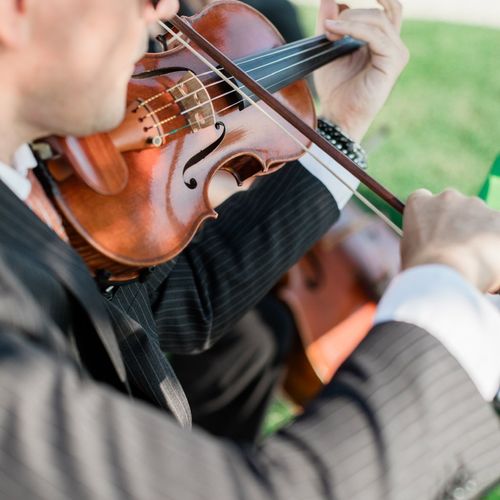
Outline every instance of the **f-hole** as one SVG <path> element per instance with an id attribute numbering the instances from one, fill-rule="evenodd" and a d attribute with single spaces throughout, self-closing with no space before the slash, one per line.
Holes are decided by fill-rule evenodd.
<path id="1" fill-rule="evenodd" d="M 211 144 L 196 154 L 188 161 L 184 167 L 183 172 L 183 177 L 185 185 L 190 189 L 194 189 L 198 186 L 198 182 L 193 177 L 186 181 L 186 172 L 195 165 L 206 158 L 210 154 L 219 146 L 224 139 L 226 132 L 226 128 L 223 122 L 219 122 L 221 121 L 215 123 L 216 130 L 222 129 L 220 136 Z"/>

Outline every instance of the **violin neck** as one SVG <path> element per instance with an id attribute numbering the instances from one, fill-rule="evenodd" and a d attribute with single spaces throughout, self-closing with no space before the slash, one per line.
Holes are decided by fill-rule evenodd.
<path id="1" fill-rule="evenodd" d="M 317 69 L 339 57 L 349 54 L 363 46 L 364 42 L 348 37 L 333 42 L 328 40 L 324 34 L 280 46 L 255 56 L 250 56 L 237 61 L 238 66 L 249 74 L 252 78 L 258 82 L 267 90 L 272 93 L 276 92 L 296 81 L 302 79 Z M 250 97 L 254 100 L 258 100 L 257 96 L 243 85 L 239 84 L 240 88 Z M 249 101 L 245 100 L 242 104 L 242 108 L 250 105 Z"/>

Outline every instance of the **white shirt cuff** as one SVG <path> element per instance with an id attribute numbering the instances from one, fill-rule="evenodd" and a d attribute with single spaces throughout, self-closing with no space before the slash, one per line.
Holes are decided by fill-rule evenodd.
<path id="1" fill-rule="evenodd" d="M 424 329 L 442 343 L 463 367 L 485 400 L 492 401 L 500 386 L 500 313 L 490 300 L 476 289 L 457 272 L 448 266 L 440 265 L 426 265 L 413 268 L 403 272 L 393 280 L 379 303 L 374 324 L 394 320 L 413 324 Z"/>
<path id="2" fill-rule="evenodd" d="M 356 178 L 337 162 L 328 155 L 316 145 L 312 144 L 308 152 L 299 159 L 300 163 L 327 188 L 334 198 L 340 211 L 345 206 L 352 196 L 353 192 L 359 187 L 359 180 Z M 330 170 L 334 172 L 336 176 L 327 171 L 322 163 L 326 164 Z"/>

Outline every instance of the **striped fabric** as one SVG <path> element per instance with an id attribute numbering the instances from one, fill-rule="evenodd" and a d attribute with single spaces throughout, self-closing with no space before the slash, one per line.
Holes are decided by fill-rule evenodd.
<path id="1" fill-rule="evenodd" d="M 188 430 L 190 418 L 184 395 L 162 351 L 193 353 L 208 348 L 269 290 L 279 276 L 334 222 L 338 210 L 321 183 L 294 163 L 259 183 L 251 192 L 239 194 L 223 205 L 219 221 L 208 223 L 188 249 L 174 261 L 156 269 L 146 283 L 121 287 L 109 302 L 100 297 L 81 260 L 2 184 L 0 193 L 0 499 L 223 499 L 395 499 L 474 498 L 500 476 L 500 424 L 492 409 L 484 403 L 463 370 L 438 342 L 415 326 L 387 322 L 373 330 L 318 399 L 297 422 L 254 448 L 216 439 L 197 429 Z M 124 366 L 135 400 L 125 395 Z"/>

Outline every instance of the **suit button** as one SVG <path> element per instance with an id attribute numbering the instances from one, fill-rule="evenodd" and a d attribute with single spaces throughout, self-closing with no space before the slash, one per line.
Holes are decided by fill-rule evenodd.
<path id="1" fill-rule="evenodd" d="M 114 296 L 114 292 L 115 286 L 110 286 L 106 288 L 102 294 L 104 297 L 106 299 L 110 301 L 113 297 Z"/>

